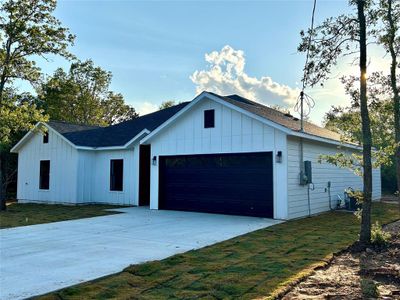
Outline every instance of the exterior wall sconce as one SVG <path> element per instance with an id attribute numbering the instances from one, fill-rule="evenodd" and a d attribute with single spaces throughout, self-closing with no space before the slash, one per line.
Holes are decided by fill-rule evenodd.
<path id="1" fill-rule="evenodd" d="M 278 163 L 282 163 L 282 151 L 277 151 L 276 158 L 276 162 Z"/>
<path id="2" fill-rule="evenodd" d="M 157 165 L 157 157 L 155 156 L 153 156 L 152 161 L 152 165 L 155 166 Z"/>

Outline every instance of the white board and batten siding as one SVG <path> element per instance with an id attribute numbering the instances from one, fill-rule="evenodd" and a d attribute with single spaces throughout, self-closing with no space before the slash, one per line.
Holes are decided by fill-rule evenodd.
<path id="1" fill-rule="evenodd" d="M 79 182 L 77 195 L 78 203 L 102 203 L 122 205 L 137 205 L 138 193 L 139 163 L 138 144 L 134 149 L 120 150 L 107 150 L 97 151 L 79 150 L 79 159 L 78 174 Z M 110 191 L 110 161 L 114 159 L 123 159 L 123 191 Z"/>
<path id="2" fill-rule="evenodd" d="M 285 219 L 287 216 L 287 183 L 286 179 L 287 161 L 284 156 L 282 163 L 275 163 L 275 159 L 277 151 L 281 151 L 286 154 L 286 135 L 280 131 L 275 129 L 237 111 L 220 104 L 212 100 L 205 99 L 195 105 L 177 120 L 164 129 L 162 133 L 154 137 L 151 141 L 151 157 L 155 156 L 182 155 L 196 154 L 227 153 L 264 152 L 272 151 L 274 161 L 273 165 L 274 187 L 274 217 L 280 219 Z M 152 165 L 151 170 L 151 196 L 150 206 L 153 210 L 158 208 L 158 186 L 159 182 L 158 171 L 158 162 L 156 166 Z M 215 109 L 215 128 L 204 128 L 204 110 Z"/>
<path id="3" fill-rule="evenodd" d="M 18 154 L 18 178 L 17 199 L 21 202 L 68 203 L 75 204 L 77 197 L 77 179 L 78 151 L 52 130 L 49 130 L 49 139 L 48 143 L 43 143 L 43 135 L 39 132 L 35 133 L 28 143 L 22 146 Z M 49 190 L 44 190 L 39 189 L 40 160 L 50 160 L 50 173 Z"/>
<path id="4" fill-rule="evenodd" d="M 329 199 L 328 194 L 325 190 L 329 180 L 331 183 L 331 192 L 332 202 L 338 199 L 338 195 L 343 198 L 344 190 L 349 187 L 361 190 L 363 186 L 362 179 L 349 169 L 341 168 L 325 162 L 319 163 L 319 158 L 321 154 L 334 154 L 340 151 L 349 153 L 356 150 L 347 149 L 343 147 L 339 148 L 334 145 L 304 140 L 304 160 L 308 160 L 312 162 L 312 172 L 314 187 L 316 189 L 310 191 L 311 214 L 314 214 L 329 210 Z M 302 217 L 308 215 L 307 187 L 299 185 L 300 159 L 300 143 L 298 138 L 292 137 L 288 137 L 288 175 L 287 179 L 288 185 L 288 219 Z M 373 169 L 373 199 L 379 199 L 381 196 L 381 190 L 380 169 Z"/>
<path id="5" fill-rule="evenodd" d="M 49 129 L 49 143 L 43 143 L 43 137 L 42 133 L 36 133 L 20 150 L 18 154 L 18 178 L 17 199 L 21 202 L 56 203 L 64 204 L 103 203 L 121 205 L 138 205 L 139 154 L 137 150 L 139 145 L 127 150 L 103 150 L 99 151 L 87 150 L 78 150 L 70 144 L 64 138 Z M 110 163 L 111 159 L 123 159 L 124 163 L 123 170 L 123 191 L 110 191 Z M 48 190 L 39 190 L 40 160 L 50 160 L 50 177 Z"/>

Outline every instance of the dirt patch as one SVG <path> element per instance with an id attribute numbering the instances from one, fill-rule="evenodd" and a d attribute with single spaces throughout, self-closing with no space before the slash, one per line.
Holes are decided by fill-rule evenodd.
<path id="1" fill-rule="evenodd" d="M 317 270 L 313 274 L 303 281 L 295 286 L 284 296 L 280 299 L 385 299 L 400 299 L 400 220 L 391 224 L 387 225 L 384 229 L 392 234 L 392 238 L 389 246 L 383 249 L 369 249 L 360 253 L 353 253 L 347 251 L 337 256 L 324 268 Z"/>

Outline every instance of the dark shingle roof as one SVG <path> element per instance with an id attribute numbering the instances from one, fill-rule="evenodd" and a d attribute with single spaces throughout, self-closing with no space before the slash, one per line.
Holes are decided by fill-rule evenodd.
<path id="1" fill-rule="evenodd" d="M 142 131 L 145 129 L 152 131 L 171 117 L 190 102 L 185 102 L 174 106 L 127 121 L 115 125 L 104 127 L 89 126 L 74 124 L 58 121 L 51 121 L 47 123 L 57 131 L 74 144 L 78 146 L 96 147 L 100 147 L 123 146 Z"/>
<path id="2" fill-rule="evenodd" d="M 102 147 L 123 146 L 145 129 L 152 131 L 166 121 L 183 108 L 190 102 L 185 102 L 175 106 L 142 116 L 138 118 L 107 127 L 101 127 L 80 125 L 57 121 L 50 121 L 49 125 L 74 144 L 78 146 L 97 147 Z M 237 95 L 221 96 L 215 93 L 207 92 L 218 98 L 256 115 L 260 116 L 294 131 L 300 132 L 300 120 L 288 114 L 283 113 L 277 110 Z M 341 141 L 341 137 L 339 134 L 318 126 L 309 122 L 304 122 L 304 132 L 310 135 L 330 139 L 336 141 Z"/>
<path id="3" fill-rule="evenodd" d="M 227 102 L 239 107 L 252 113 L 265 118 L 276 123 L 294 131 L 300 132 L 300 120 L 297 118 L 261 104 L 250 100 L 237 95 L 221 96 L 213 93 L 209 93 Z M 337 133 L 305 121 L 304 124 L 304 132 L 311 135 L 325 138 L 337 141 L 341 141 L 341 136 Z"/>

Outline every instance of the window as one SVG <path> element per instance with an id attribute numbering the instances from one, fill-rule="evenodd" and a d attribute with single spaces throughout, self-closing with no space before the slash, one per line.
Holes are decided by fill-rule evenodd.
<path id="1" fill-rule="evenodd" d="M 113 191 L 122 191 L 123 189 L 123 160 L 121 159 L 110 160 L 110 190 Z"/>
<path id="2" fill-rule="evenodd" d="M 48 143 L 49 139 L 49 134 L 47 130 L 43 135 L 43 142 L 44 144 Z"/>
<path id="3" fill-rule="evenodd" d="M 40 163 L 40 173 L 39 188 L 43 190 L 47 190 L 49 189 L 50 173 L 50 160 L 41 160 Z"/>
<path id="4" fill-rule="evenodd" d="M 213 110 L 205 110 L 204 113 L 204 128 L 214 128 L 215 126 L 215 111 Z"/>

